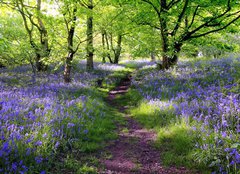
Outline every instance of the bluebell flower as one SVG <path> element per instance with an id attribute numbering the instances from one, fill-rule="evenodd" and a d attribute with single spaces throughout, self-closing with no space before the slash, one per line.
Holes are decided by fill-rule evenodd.
<path id="1" fill-rule="evenodd" d="M 12 167 L 11 168 L 13 169 L 11 170 L 16 172 L 18 167 L 16 162 L 12 163 Z"/>
<path id="2" fill-rule="evenodd" d="M 75 124 L 73 123 L 68 123 L 67 126 L 67 128 L 70 128 L 75 126 Z"/>
<path id="3" fill-rule="evenodd" d="M 36 158 L 35 156 L 35 160 L 37 164 L 39 164 L 43 162 L 43 158 L 41 156 L 37 156 Z"/>
<path id="4" fill-rule="evenodd" d="M 43 144 L 42 141 L 38 141 L 36 142 L 35 143 L 36 146 L 41 146 Z"/>
<path id="5" fill-rule="evenodd" d="M 58 148 L 60 144 L 59 141 L 57 141 L 54 147 L 57 148 Z"/>

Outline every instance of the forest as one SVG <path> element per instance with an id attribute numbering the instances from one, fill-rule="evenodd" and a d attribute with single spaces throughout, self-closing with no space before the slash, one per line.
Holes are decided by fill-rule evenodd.
<path id="1" fill-rule="evenodd" d="M 240 174 L 240 0 L 65 0 L 0 0 L 0 173 L 9 174 L 138 174 Z"/>

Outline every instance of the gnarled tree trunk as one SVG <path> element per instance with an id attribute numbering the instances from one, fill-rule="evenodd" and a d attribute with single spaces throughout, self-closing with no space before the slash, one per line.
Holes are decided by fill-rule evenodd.
<path id="1" fill-rule="evenodd" d="M 178 55 L 181 50 L 182 44 L 183 43 L 174 43 L 173 50 L 174 53 L 173 54 L 169 60 L 170 62 L 170 66 L 176 65 L 178 61 Z"/>
<path id="2" fill-rule="evenodd" d="M 24 26 L 28 34 L 30 44 L 33 49 L 35 53 L 35 66 L 37 71 L 46 71 L 47 69 L 47 65 L 43 62 L 43 58 L 46 57 L 48 57 L 50 53 L 50 50 L 48 44 L 48 34 L 44 24 L 41 17 L 41 0 L 37 0 L 36 11 L 37 11 L 36 15 L 30 14 L 30 12 L 28 10 L 29 6 L 25 5 L 23 0 L 20 0 L 15 2 L 16 4 L 14 5 L 21 15 L 24 23 Z M 40 44 L 36 44 L 36 43 L 33 38 L 33 29 L 36 27 L 39 33 Z M 36 22 L 34 18 L 38 19 L 36 20 Z"/>

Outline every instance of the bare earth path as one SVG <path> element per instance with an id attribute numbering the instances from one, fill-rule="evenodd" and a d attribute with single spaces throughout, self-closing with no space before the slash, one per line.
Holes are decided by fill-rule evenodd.
<path id="1" fill-rule="evenodd" d="M 166 168 L 161 165 L 160 152 L 151 145 L 156 138 L 156 134 L 152 131 L 146 130 L 142 126 L 129 116 L 130 115 L 125 114 L 125 118 L 127 123 L 126 125 L 118 125 L 118 132 L 119 136 L 118 139 L 111 143 L 106 149 L 108 156 L 101 159 L 101 163 L 105 168 L 98 173 L 107 174 L 168 174 L 184 174 L 188 173 L 190 174 L 193 173 L 184 168 L 176 168 L 174 167 Z M 112 106 L 118 108 L 120 112 L 124 113 L 126 107 L 117 105 L 115 101 L 114 101 L 117 94 L 123 95 L 127 92 L 131 82 L 129 78 L 124 78 L 120 84 L 117 88 L 109 92 L 108 101 Z"/>

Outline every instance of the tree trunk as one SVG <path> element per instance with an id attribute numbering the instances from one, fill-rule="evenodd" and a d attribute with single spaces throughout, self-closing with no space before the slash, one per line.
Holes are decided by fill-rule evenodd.
<path id="1" fill-rule="evenodd" d="M 102 48 L 103 46 L 102 50 L 103 48 L 102 57 L 102 63 L 106 63 L 106 59 L 105 48 L 105 35 L 103 31 L 102 36 Z"/>
<path id="2" fill-rule="evenodd" d="M 167 10 L 167 2 L 166 0 L 162 0 L 160 1 L 161 9 L 161 16 L 159 12 L 160 31 L 162 44 L 162 65 L 159 67 L 162 69 L 168 69 L 172 66 L 176 64 L 178 60 L 178 56 L 177 56 L 181 48 L 182 44 L 180 43 L 173 43 L 173 45 L 171 45 L 169 33 L 168 28 L 167 22 L 168 20 L 167 15 L 168 17 Z"/>
<path id="3" fill-rule="evenodd" d="M 169 57 L 167 55 L 163 55 L 162 58 L 162 67 L 159 69 L 169 69 L 170 65 L 169 64 Z"/>
<path id="4" fill-rule="evenodd" d="M 166 0 L 161 0 L 162 15 L 163 14 L 165 15 L 159 16 L 160 24 L 161 24 L 160 26 L 160 30 L 162 46 L 162 67 L 160 68 L 164 69 L 168 69 L 170 67 L 169 60 L 169 55 L 168 57 L 169 51 L 169 45 L 168 36 L 167 21 L 167 17 L 166 19 L 167 14 L 165 12 L 166 7 L 167 9 L 166 4 Z"/>
<path id="5" fill-rule="evenodd" d="M 172 50 L 167 51 L 169 52 L 163 53 L 164 56 L 162 58 L 162 67 L 159 68 L 161 69 L 168 69 L 173 66 L 177 64 L 178 60 L 178 53 L 180 52 L 182 44 L 180 43 L 175 44 L 177 43 L 175 43 Z M 169 53 L 170 51 L 174 53 L 171 54 Z"/>
<path id="6" fill-rule="evenodd" d="M 4 65 L 3 65 L 0 61 L 0 68 L 4 68 L 6 66 Z"/>
<path id="7" fill-rule="evenodd" d="M 38 28 L 40 35 L 40 45 L 41 43 L 40 53 L 36 53 L 40 55 L 37 55 L 38 58 L 35 60 L 39 61 L 35 63 L 39 65 L 36 65 L 38 71 L 46 71 L 48 67 L 41 59 L 44 57 L 48 57 L 50 53 L 50 51 L 48 43 L 48 33 L 43 22 L 42 21 L 40 16 L 39 16 L 41 13 L 41 0 L 37 0 L 37 13 L 38 11 L 37 17 L 39 28 Z"/>
<path id="8" fill-rule="evenodd" d="M 121 49 L 122 37 L 123 36 L 119 34 L 117 40 L 117 47 L 114 51 L 114 56 L 115 54 L 114 60 L 114 64 L 118 64 L 121 52 L 122 47 Z"/>
<path id="9" fill-rule="evenodd" d="M 156 60 L 155 51 L 151 51 L 151 62 L 155 62 Z"/>
<path id="10" fill-rule="evenodd" d="M 108 58 L 110 63 L 113 63 L 113 61 L 112 61 L 110 53 L 109 54 L 110 49 L 108 37 L 107 33 L 105 33 L 105 37 L 106 41 L 107 49 L 108 52 L 107 55 Z"/>
<path id="11" fill-rule="evenodd" d="M 93 50 L 94 52 L 93 47 L 93 15 L 92 17 L 93 4 L 92 0 L 89 0 L 89 3 L 88 8 L 90 11 L 88 15 L 87 24 L 87 65 L 86 69 L 90 71 L 94 69 L 93 62 Z"/>
<path id="12" fill-rule="evenodd" d="M 69 31 L 68 32 L 68 56 L 67 56 L 65 61 L 64 78 L 64 82 L 67 83 L 71 82 L 71 72 L 72 62 L 74 55 L 77 50 L 74 51 L 73 46 L 73 41 L 75 30 L 76 22 L 77 18 L 76 15 L 77 9 L 76 6 L 73 10 L 73 14 L 71 27 Z"/>
<path id="13" fill-rule="evenodd" d="M 178 55 L 181 50 L 182 44 L 183 43 L 174 43 L 173 50 L 173 54 L 170 58 L 169 60 L 170 66 L 173 66 L 177 64 L 178 60 Z"/>
<path id="14" fill-rule="evenodd" d="M 74 54 L 74 53 L 69 52 L 68 57 L 67 55 L 65 63 L 64 76 L 64 82 L 67 83 L 71 82 L 71 75 L 70 77 L 71 73 L 72 62 Z"/>
<path id="15" fill-rule="evenodd" d="M 39 72 L 42 71 L 46 71 L 47 69 L 47 65 L 43 62 L 42 62 L 41 58 L 42 60 L 42 58 L 41 54 L 36 51 L 37 52 L 36 55 L 35 62 L 37 71 Z"/>

